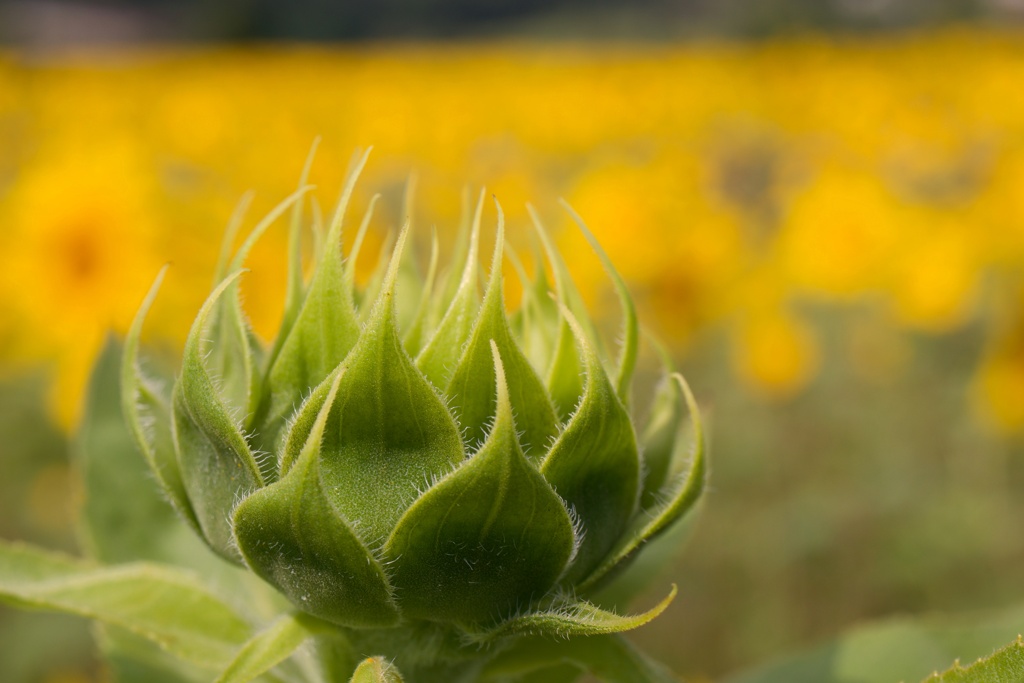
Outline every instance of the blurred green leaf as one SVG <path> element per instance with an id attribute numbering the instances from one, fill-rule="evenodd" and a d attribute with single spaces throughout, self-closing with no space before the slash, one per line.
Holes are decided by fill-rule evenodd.
<path id="1" fill-rule="evenodd" d="M 228 663 L 250 634 L 250 628 L 233 609 L 211 593 L 191 574 L 165 566 L 145 563 L 103 567 L 69 556 L 51 553 L 20 544 L 0 542 L 0 597 L 18 606 L 49 609 L 91 618 L 124 628 L 155 642 L 177 656 L 202 666 L 219 668 Z"/>
<path id="2" fill-rule="evenodd" d="M 1005 612 L 971 621 L 946 619 L 894 619 L 856 628 L 829 644 L 760 669 L 730 678 L 728 683 L 886 683 L 920 681 L 932 672 L 946 669 L 954 659 L 969 660 L 988 655 L 1024 630 L 1024 605 Z M 974 679 L 949 679 L 967 682 Z"/>
<path id="3" fill-rule="evenodd" d="M 115 683 L 209 683 L 211 675 L 209 670 L 181 660 L 151 641 L 122 628 L 108 626 L 96 625 L 96 638 L 102 651 L 106 668 L 110 671 L 110 680 Z"/>
<path id="4" fill-rule="evenodd" d="M 79 524 L 79 537 L 89 555 L 108 564 L 141 560 L 173 561 L 174 551 L 167 549 L 170 544 L 188 544 L 193 552 L 208 552 L 163 497 L 154 483 L 150 468 L 141 454 L 123 418 L 120 386 L 121 346 L 111 337 L 107 342 L 94 367 L 87 391 L 84 417 L 72 445 L 73 456 L 83 481 L 84 497 Z"/>
<path id="5" fill-rule="evenodd" d="M 627 286 L 603 248 L 575 210 L 563 199 L 561 203 L 575 221 L 597 255 L 612 282 L 621 306 L 623 314 L 622 344 L 620 352 L 616 377 L 616 392 L 625 405 L 630 405 L 631 384 L 637 361 L 639 337 L 639 328 L 636 310 Z"/>

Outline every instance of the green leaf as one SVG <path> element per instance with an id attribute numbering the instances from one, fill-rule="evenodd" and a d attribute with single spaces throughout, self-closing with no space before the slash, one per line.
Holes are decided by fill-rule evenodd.
<path id="1" fill-rule="evenodd" d="M 991 654 L 1024 631 L 1024 604 L 1004 611 L 983 613 L 968 617 L 959 615 L 954 618 L 896 618 L 860 625 L 831 642 L 752 671 L 744 672 L 728 679 L 729 683 L 885 683 L 922 681 L 931 672 L 945 669 L 956 658 L 968 661 Z"/>
<path id="2" fill-rule="evenodd" d="M 561 638 L 604 635 L 632 630 L 644 625 L 659 616 L 672 603 L 678 591 L 674 584 L 669 594 L 653 608 L 640 614 L 625 616 L 603 609 L 583 600 L 572 601 L 549 609 L 517 615 L 471 637 L 472 641 L 484 643 L 508 636 L 538 635 Z"/>
<path id="3" fill-rule="evenodd" d="M 502 253 L 504 242 L 504 217 L 500 205 L 496 204 L 498 213 L 498 227 L 488 286 L 468 343 L 448 386 L 446 394 L 470 445 L 484 441 L 488 421 L 496 414 L 496 393 L 491 344 L 495 344 L 502 358 L 512 407 L 520 430 L 523 450 L 528 456 L 537 457 L 544 452 L 557 433 L 558 425 L 553 406 L 544 385 L 513 337 L 505 312 L 502 278 Z"/>
<path id="4" fill-rule="evenodd" d="M 249 640 L 242 648 L 221 675 L 216 679 L 216 683 L 247 683 L 276 666 L 289 657 L 305 642 L 323 628 L 310 618 L 299 615 L 286 615 L 279 618 Z"/>
<path id="5" fill-rule="evenodd" d="M 95 623 L 93 630 L 106 668 L 110 671 L 109 680 L 113 683 L 210 683 L 210 670 L 182 660 L 174 656 L 155 643 L 122 628 Z"/>
<path id="6" fill-rule="evenodd" d="M 397 621 L 398 613 L 392 599 L 390 586 L 381 565 L 332 503 L 321 476 L 321 453 L 328 417 L 337 398 L 343 374 L 335 375 L 327 397 L 298 460 L 284 477 L 241 502 L 235 510 L 234 523 L 238 545 L 249 567 L 268 582 L 276 586 L 297 606 L 304 611 L 332 622 L 355 627 L 386 627 Z"/>
<path id="7" fill-rule="evenodd" d="M 460 282 L 452 300 L 433 335 L 416 359 L 416 365 L 435 386 L 441 389 L 446 387 L 472 331 L 479 304 L 478 284 L 479 234 L 483 207 L 484 195 L 482 190 L 474 214 L 468 251 Z"/>
<path id="8" fill-rule="evenodd" d="M 364 660 L 357 668 L 349 682 L 351 683 L 403 683 L 403 679 L 395 667 L 382 657 L 372 657 Z"/>
<path id="9" fill-rule="evenodd" d="M 400 516 L 419 495 L 418 487 L 434 478 L 445 475 L 465 458 L 458 427 L 444 402 L 406 354 L 397 331 L 394 318 L 395 279 L 408 231 L 407 226 L 399 238 L 378 300 L 367 324 L 344 366 L 336 398 L 330 411 L 320 455 L 320 466 L 327 496 L 344 517 L 358 523 L 365 539 L 372 543 L 383 542 L 392 531 Z"/>
<path id="10" fill-rule="evenodd" d="M 525 456 L 519 445 L 501 359 L 496 345 L 491 342 L 497 387 L 497 410 L 492 430 L 482 448 L 454 472 L 426 491 L 401 518 L 384 551 L 393 561 L 392 580 L 402 596 L 402 611 L 409 616 L 472 623 L 493 622 L 551 589 L 570 557 L 575 542 L 572 522 L 560 499 Z"/>
<path id="11" fill-rule="evenodd" d="M 311 196 L 310 199 L 312 218 L 313 256 L 313 262 L 318 263 L 322 260 L 325 247 L 327 229 L 326 229 L 322 207 L 315 196 Z M 278 341 L 283 342 L 287 335 L 278 334 Z M 301 310 L 302 303 L 300 300 L 299 306 Z M 272 367 L 272 361 L 268 366 Z M 305 289 L 304 292 L 303 300 L 304 302 Z"/>
<path id="12" fill-rule="evenodd" d="M 250 628 L 230 607 L 212 594 L 190 574 L 161 565 L 142 563 L 102 567 L 67 556 L 50 553 L 24 545 L 0 542 L 0 596 L 18 605 L 54 610 L 95 619 L 105 623 L 121 627 L 155 642 L 178 657 L 206 667 L 217 668 L 231 660 L 233 653 L 249 636 Z"/>
<path id="13" fill-rule="evenodd" d="M 681 457 L 673 463 L 678 471 L 670 471 L 668 482 L 659 493 L 663 501 L 642 518 L 636 528 L 579 587 L 582 592 L 588 590 L 637 552 L 643 544 L 655 538 L 684 516 L 696 504 L 704 490 L 707 474 L 705 441 L 699 409 L 688 385 L 680 374 L 674 373 L 671 378 L 677 383 L 684 395 L 692 420 L 694 436 L 694 452 L 686 463 Z"/>
<path id="14" fill-rule="evenodd" d="M 322 381 L 346 356 L 359 337 L 359 325 L 343 281 L 344 269 L 340 247 L 342 221 L 357 178 L 368 157 L 368 150 L 356 165 L 345 186 L 325 243 L 324 253 L 318 263 L 301 308 L 277 355 L 269 369 L 260 406 L 252 423 L 260 440 L 256 447 L 268 451 L 276 451 L 278 437 L 295 408 L 295 400 Z"/>
<path id="15" fill-rule="evenodd" d="M 645 544 L 642 551 L 631 556 L 593 586 L 577 587 L 578 594 L 585 595 L 588 600 L 602 607 L 613 608 L 617 605 L 627 605 L 646 592 L 650 587 L 663 580 L 667 568 L 674 565 L 697 527 L 695 515 L 687 517 L 651 542 Z"/>
<path id="16" fill-rule="evenodd" d="M 485 681 L 505 680 L 511 676 L 521 676 L 521 681 L 533 681 L 532 672 L 558 664 L 567 664 L 585 670 L 606 683 L 678 683 L 679 679 L 662 665 L 651 660 L 620 636 L 606 635 L 561 641 L 543 637 L 524 638 L 499 654 L 486 666 L 481 679 Z"/>
<path id="17" fill-rule="evenodd" d="M 925 683 L 1024 683 L 1024 641 L 1019 634 L 1016 641 L 986 657 L 978 660 L 966 668 L 960 666 L 959 661 L 955 662 L 950 669 L 940 674 L 936 672 L 927 678 Z"/>
<path id="18" fill-rule="evenodd" d="M 611 279 L 623 311 L 622 345 L 620 352 L 616 382 L 617 394 L 624 404 L 629 405 L 631 381 L 635 370 L 638 350 L 639 329 L 636 311 L 627 287 L 604 250 L 580 217 L 568 203 L 562 200 L 562 204 L 577 224 L 601 261 L 603 266 Z"/>
<path id="19" fill-rule="evenodd" d="M 220 396 L 205 364 L 206 354 L 202 340 L 207 330 L 208 319 L 218 300 L 241 273 L 237 272 L 219 285 L 204 304 L 194 323 L 186 341 L 180 378 L 172 395 L 173 421 L 178 460 L 185 488 L 205 537 L 213 549 L 226 558 L 237 560 L 229 518 L 236 502 L 265 483 L 259 467 L 236 418 L 229 413 Z"/>
<path id="20" fill-rule="evenodd" d="M 121 347 L 111 338 L 107 342 L 94 367 L 87 391 L 84 417 L 73 444 L 73 453 L 84 483 L 84 496 L 79 525 L 80 538 L 91 556 L 105 562 L 124 562 L 139 559 L 173 561 L 169 545 L 187 545 L 190 552 L 209 552 L 152 485 L 152 474 L 144 458 L 139 454 L 122 412 L 121 392 L 118 380 L 122 362 Z"/>
<path id="21" fill-rule="evenodd" d="M 541 471 L 559 494 L 576 512 L 585 533 L 576 558 L 565 579 L 571 583 L 579 582 L 601 562 L 619 539 L 636 510 L 640 481 L 640 461 L 630 415 L 618 397 L 597 355 L 572 313 L 563 306 L 563 314 L 576 335 L 586 372 L 584 393 L 580 405 L 542 463 Z"/>
<path id="22" fill-rule="evenodd" d="M 143 375 L 138 358 L 141 329 L 166 273 L 165 265 L 158 274 L 135 317 L 126 338 L 121 367 L 121 389 L 122 411 L 131 434 L 154 474 L 164 494 L 175 509 L 197 532 L 201 532 L 199 521 L 186 492 L 176 454 L 168 399 L 163 396 L 158 385 Z"/>
<path id="23" fill-rule="evenodd" d="M 574 315 L 585 331 L 588 338 L 595 342 L 600 350 L 600 339 L 591 321 L 582 297 L 572 278 L 569 270 L 559 251 L 544 227 L 532 205 L 527 204 L 527 208 L 532 220 L 536 232 L 542 243 L 555 279 L 555 290 L 560 300 Z"/>
<path id="24" fill-rule="evenodd" d="M 563 324 L 558 327 L 558 332 L 555 342 L 547 379 L 547 386 L 558 411 L 559 418 L 563 422 L 569 421 L 576 410 L 583 392 L 583 373 L 572 332 L 567 325 Z"/>
<path id="25" fill-rule="evenodd" d="M 201 573 L 208 584 L 242 610 L 247 619 L 263 620 L 280 612 L 282 597 L 251 573 L 218 557 L 189 526 L 175 514 L 153 485 L 151 472 L 132 444 L 127 425 L 117 410 L 118 393 L 116 381 L 117 345 L 111 341 L 97 363 L 88 394 L 86 418 L 74 443 L 74 452 L 85 486 L 80 528 L 84 546 L 92 557 L 106 563 L 148 560 L 177 565 Z"/>

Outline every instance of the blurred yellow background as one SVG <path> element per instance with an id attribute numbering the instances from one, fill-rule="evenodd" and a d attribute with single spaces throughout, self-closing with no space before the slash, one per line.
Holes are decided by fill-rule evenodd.
<path id="1" fill-rule="evenodd" d="M 485 185 L 503 203 L 515 243 L 530 256 L 525 202 L 532 201 L 555 231 L 596 316 L 614 321 L 618 311 L 599 264 L 556 203 L 563 196 L 583 215 L 630 284 L 645 323 L 670 347 L 710 409 L 715 430 L 713 488 L 703 524 L 676 573 L 683 595 L 679 614 L 647 629 L 655 651 L 685 673 L 716 675 L 792 646 L 821 639 L 853 620 L 899 610 L 960 609 L 1011 600 L 1022 564 L 1019 433 L 1024 418 L 1024 35 L 988 30 L 949 30 L 898 37 L 794 39 L 755 43 L 544 45 L 531 43 L 119 50 L 61 57 L 0 54 L 0 375 L 9 383 L 30 372 L 45 372 L 48 414 L 60 427 L 31 453 L 51 453 L 74 427 L 90 365 L 109 328 L 123 334 L 161 264 L 174 264 L 146 329 L 150 339 L 180 344 L 210 284 L 223 227 L 242 193 L 256 190 L 249 225 L 294 189 L 312 139 L 323 136 L 311 178 L 324 211 L 330 210 L 353 149 L 375 146 L 349 226 L 375 191 L 385 194 L 365 256 L 366 266 L 392 226 L 409 172 L 417 174 L 416 217 L 420 238 L 457 226 L 464 184 Z M 36 456 L 0 511 L 0 532 L 35 537 L 68 529 L 68 471 L 60 458 Z M 285 229 L 270 230 L 250 260 L 244 295 L 257 332 L 271 334 L 283 301 Z M 39 399 L 20 394 L 4 403 L 4 425 L 24 426 L 15 408 Z M 957 593 L 978 574 L 991 580 Z"/>
<path id="2" fill-rule="evenodd" d="M 1024 45 L 1014 34 L 951 32 L 914 38 L 829 42 L 806 40 L 772 44 L 613 48 L 506 46 L 163 50 L 45 61 L 0 60 L 0 288 L 3 364 L 46 363 L 55 367 L 54 407 L 63 424 L 71 425 L 89 364 L 107 327 L 123 332 L 159 264 L 173 262 L 173 282 L 152 328 L 179 340 L 208 285 L 220 232 L 234 202 L 247 188 L 257 191 L 256 215 L 293 189 L 306 151 L 317 134 L 325 139 L 313 172 L 323 202 L 332 197 L 353 148 L 377 147 L 362 191 L 396 191 L 411 170 L 419 174 L 418 211 L 443 231 L 457 223 L 462 183 L 486 183 L 525 232 L 525 201 L 534 201 L 551 222 L 563 220 L 553 201 L 564 196 L 587 218 L 647 309 L 649 323 L 671 342 L 683 343 L 708 325 L 729 325 L 734 367 L 745 383 L 768 395 L 792 395 L 814 377 L 821 362 L 815 328 L 793 307 L 801 301 L 878 301 L 881 323 L 940 333 L 992 312 L 992 351 L 978 369 L 979 405 L 994 426 L 1013 430 L 1024 423 L 1024 350 L 1013 319 L 1024 241 Z M 269 248 L 254 266 L 249 286 L 261 305 L 252 311 L 256 329 L 268 333 L 276 318 L 282 264 Z M 574 270 L 591 293 L 601 277 L 598 263 L 582 257 Z M 899 353 L 854 358 L 868 372 L 886 372 Z M 283 245 L 283 230 L 267 241 Z"/>

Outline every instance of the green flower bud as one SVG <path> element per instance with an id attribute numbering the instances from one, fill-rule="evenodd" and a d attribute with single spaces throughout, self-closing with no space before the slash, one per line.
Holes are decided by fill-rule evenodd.
<path id="1" fill-rule="evenodd" d="M 611 276 L 625 312 L 624 340 L 616 363 L 601 357 L 600 343 L 562 259 L 535 218 L 555 280 L 552 294 L 542 270 L 534 282 L 524 281 L 523 306 L 509 317 L 503 294 L 504 226 L 500 205 L 490 273 L 481 297 L 478 251 L 483 195 L 462 235 L 448 287 L 436 283 L 437 239 L 426 279 L 412 277 L 408 224 L 403 228 L 387 261 L 363 291 L 355 289 L 352 262 L 343 261 L 340 248 L 342 218 L 365 155 L 344 190 L 338 211 L 321 243 L 311 280 L 303 284 L 298 245 L 303 187 L 258 225 L 236 255 L 191 326 L 178 377 L 169 395 L 141 372 L 137 354 L 140 328 L 161 281 L 154 284 L 128 337 L 123 372 L 126 417 L 167 498 L 214 551 L 263 577 L 301 610 L 352 633 L 377 633 L 368 643 L 391 629 L 439 633 L 434 655 L 528 634 L 602 634 L 633 628 L 658 615 L 674 594 L 646 614 L 628 618 L 603 610 L 584 599 L 630 561 L 645 542 L 660 534 L 692 507 L 703 488 L 705 468 L 701 424 L 690 392 L 678 374 L 660 390 L 647 427 L 639 439 L 628 407 L 639 332 L 632 301 L 603 251 L 579 222 Z M 268 348 L 253 336 L 241 307 L 237 284 L 252 242 L 291 205 L 293 211 L 289 287 L 281 330 Z M 695 448 L 679 428 L 686 404 L 691 415 Z"/>

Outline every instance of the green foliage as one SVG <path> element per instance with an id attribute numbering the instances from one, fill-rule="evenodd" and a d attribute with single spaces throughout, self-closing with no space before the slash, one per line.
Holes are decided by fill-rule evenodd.
<path id="1" fill-rule="evenodd" d="M 955 659 L 971 659 L 986 656 L 1024 629 L 1024 607 L 1017 607 L 1001 613 L 981 615 L 972 619 L 893 619 L 853 629 L 833 642 L 760 669 L 729 679 L 729 683 L 888 683 L 921 681 L 931 672 L 945 669 Z M 1021 664 L 1019 648 L 1000 657 L 997 661 Z M 974 679 L 953 677 L 947 680 L 973 683 Z M 980 667 L 977 671 L 987 671 L 986 667 Z M 928 681 L 946 681 L 941 678 Z M 993 665 L 992 671 L 1001 670 Z"/>
<path id="2" fill-rule="evenodd" d="M 3 542 L 0 546 L 0 596 L 17 605 L 55 610 L 91 618 L 123 628 L 154 641 L 180 658 L 200 665 L 216 667 L 231 659 L 235 651 L 248 637 L 249 627 L 237 612 L 189 573 L 163 565 L 136 563 L 104 567 L 64 555 L 46 552 L 25 545 Z"/>
<path id="3" fill-rule="evenodd" d="M 953 667 L 942 673 L 934 673 L 924 683 L 1021 683 L 1024 679 L 1024 642 L 1019 635 L 1016 641 L 987 657 L 978 660 L 966 668 L 960 666 L 959 661 L 954 663 Z"/>

